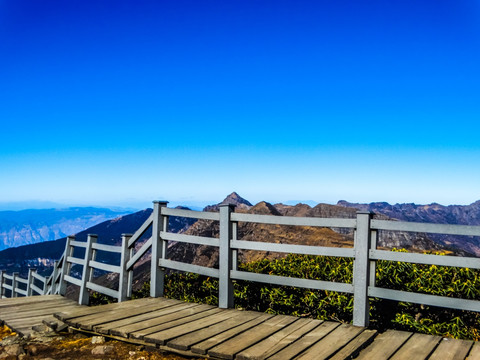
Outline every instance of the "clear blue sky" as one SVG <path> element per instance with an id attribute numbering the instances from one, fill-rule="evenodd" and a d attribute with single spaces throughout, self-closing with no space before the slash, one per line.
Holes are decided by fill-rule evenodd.
<path id="1" fill-rule="evenodd" d="M 71 204 L 147 204 L 158 197 L 176 202 L 219 201 L 234 189 L 252 202 L 300 200 L 335 203 L 339 199 L 362 202 L 376 201 L 455 204 L 467 204 L 480 199 L 480 6 L 479 0 L 451 1 L 195 1 L 96 1 L 0 0 L 0 202 L 43 200 Z"/>

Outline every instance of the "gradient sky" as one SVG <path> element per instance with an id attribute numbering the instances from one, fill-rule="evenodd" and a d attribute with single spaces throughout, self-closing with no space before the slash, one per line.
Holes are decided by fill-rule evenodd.
<path id="1" fill-rule="evenodd" d="M 68 204 L 117 205 L 148 204 L 155 199 L 166 199 L 176 203 L 217 202 L 234 190 L 252 202 L 265 201 L 311 200 L 334 203 L 342 198 L 354 202 L 375 201 L 456 204 L 468 204 L 480 199 L 480 9 L 479 0 L 449 1 L 198 1 L 96 1 L 0 0 L 0 202 L 41 200 Z"/>

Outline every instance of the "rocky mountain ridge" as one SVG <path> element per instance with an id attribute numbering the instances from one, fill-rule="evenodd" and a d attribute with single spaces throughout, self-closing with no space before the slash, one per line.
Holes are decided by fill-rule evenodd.
<path id="1" fill-rule="evenodd" d="M 353 247 L 353 231 L 348 229 L 336 229 L 300 226 L 289 226 L 249 223 L 238 223 L 238 239 L 249 241 L 340 247 Z M 348 207 L 325 204 L 318 204 L 312 208 L 306 204 L 289 205 L 279 204 L 274 205 L 263 201 L 253 206 L 247 205 L 248 201 L 239 199 L 238 193 L 232 193 L 220 203 L 206 208 L 210 211 L 217 211 L 220 204 L 242 204 L 234 210 L 243 213 L 283 216 L 342 218 L 355 218 L 357 209 Z M 172 259 L 204 266 L 218 266 L 218 249 L 214 247 L 181 243 L 170 245 L 169 252 Z M 379 247 L 391 248 L 395 247 L 406 248 L 412 251 L 437 250 L 444 250 L 443 246 L 437 244 L 424 234 L 413 234 L 402 232 L 384 232 L 379 238 Z M 218 222 L 199 220 L 183 233 L 190 235 L 209 237 L 219 237 L 219 226 Z M 283 254 L 260 251 L 239 251 L 239 261 L 248 262 L 265 258 L 275 258 L 285 256 Z M 374 216 L 379 219 L 391 220 L 388 216 L 380 214 Z"/>
<path id="2" fill-rule="evenodd" d="M 382 214 L 391 218 L 403 221 L 445 224 L 464 225 L 480 225 L 480 200 L 468 205 L 452 205 L 446 206 L 435 203 L 424 205 L 418 205 L 411 203 L 391 205 L 385 202 L 376 202 L 367 204 L 353 203 L 342 200 L 336 204 L 342 207 L 374 212 L 376 214 Z M 429 237 L 439 244 L 456 248 L 468 253 L 474 254 L 480 257 L 480 238 L 476 237 L 439 235 L 430 233 Z"/>

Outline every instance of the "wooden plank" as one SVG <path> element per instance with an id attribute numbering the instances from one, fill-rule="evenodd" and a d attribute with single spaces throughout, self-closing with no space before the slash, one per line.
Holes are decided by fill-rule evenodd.
<path id="1" fill-rule="evenodd" d="M 68 321 L 76 327 L 80 329 L 87 330 L 92 330 L 96 326 L 110 322 L 125 319 L 134 316 L 146 313 L 160 309 L 165 307 L 165 303 L 161 302 L 154 302 L 147 305 L 140 304 L 136 304 L 122 309 L 114 309 L 98 314 L 89 315 L 76 318 Z"/>
<path id="2" fill-rule="evenodd" d="M 211 357 L 223 359 L 233 359 L 236 354 L 253 345 L 294 322 L 299 319 L 291 316 L 277 315 L 256 326 L 249 331 L 244 332 L 212 348 L 208 351 L 208 355 Z"/>
<path id="3" fill-rule="evenodd" d="M 54 299 L 64 299 L 62 296 L 58 295 L 43 295 L 41 296 L 24 297 L 20 298 L 4 298 L 0 299 L 0 308 L 11 306 L 20 305 L 50 301 Z"/>
<path id="4" fill-rule="evenodd" d="M 377 332 L 376 330 L 365 330 L 336 353 L 330 360 L 339 360 L 350 359 L 355 356 L 364 348 L 370 344 Z"/>
<path id="5" fill-rule="evenodd" d="M 135 324 L 141 323 L 143 325 L 148 321 L 154 321 L 159 318 L 172 314 L 177 313 L 183 310 L 197 306 L 199 304 L 189 303 L 178 303 L 171 306 L 162 308 L 155 311 L 116 321 L 100 325 L 95 327 L 95 331 L 105 334 L 109 334 L 128 338 L 129 333 L 129 329 Z"/>
<path id="6" fill-rule="evenodd" d="M 268 359 L 278 360 L 291 359 L 299 354 L 324 337 L 340 325 L 339 323 L 332 322 L 328 321 L 322 323 L 304 336 L 275 354 Z"/>
<path id="7" fill-rule="evenodd" d="M 473 345 L 473 341 L 467 340 L 462 340 L 447 338 L 443 338 L 438 346 L 433 353 L 429 359 L 432 360 L 464 360 L 469 352 Z"/>
<path id="8" fill-rule="evenodd" d="M 145 336 L 157 332 L 177 326 L 192 322 L 205 317 L 210 316 L 223 310 L 218 308 L 213 308 L 209 306 L 206 308 L 201 305 L 191 309 L 184 310 L 187 312 L 189 311 L 193 312 L 191 315 L 185 316 L 178 318 L 179 314 L 180 313 L 168 315 L 156 321 L 162 321 L 162 323 L 152 327 L 144 328 L 138 331 L 132 332 L 129 335 L 130 338 L 143 340 Z M 167 320 L 165 319 L 170 318 Z"/>
<path id="9" fill-rule="evenodd" d="M 309 348 L 297 358 L 303 360 L 322 359 L 326 359 L 340 349 L 357 336 L 364 330 L 364 328 L 345 324 L 342 324 L 333 331 Z"/>
<path id="10" fill-rule="evenodd" d="M 83 316 L 90 315 L 107 311 L 113 309 L 122 309 L 130 307 L 135 304 L 139 304 L 144 305 L 157 301 L 166 301 L 166 299 L 143 298 L 120 303 L 112 303 L 104 305 L 95 306 L 89 307 L 84 306 L 76 310 L 71 310 L 73 311 L 55 313 L 54 315 L 58 320 L 66 321 Z"/>
<path id="11" fill-rule="evenodd" d="M 5 321 L 14 320 L 27 319 L 31 317 L 39 316 L 44 315 L 53 315 L 54 312 L 60 310 L 67 310 L 75 308 L 79 306 L 78 304 L 60 304 L 53 307 L 45 308 L 35 308 L 29 311 L 18 311 L 3 315 L 0 315 L 0 318 Z"/>
<path id="12" fill-rule="evenodd" d="M 245 331 L 250 329 L 259 324 L 274 316 L 270 314 L 264 314 L 262 313 L 256 318 L 241 325 L 225 331 L 209 338 L 191 347 L 191 352 L 198 354 L 206 354 L 209 349 L 223 342 L 232 338 Z"/>
<path id="13" fill-rule="evenodd" d="M 10 307 L 6 309 L 5 308 L 0 311 L 0 319 L 6 320 L 11 318 L 15 318 L 28 317 L 29 313 L 41 310 L 44 310 L 50 313 L 56 312 L 56 309 L 63 307 L 66 305 L 75 305 L 73 304 L 58 302 L 52 303 L 46 302 L 48 303 L 42 303 L 41 302 L 42 306 L 38 305 L 30 304 L 27 306 L 22 306 Z"/>
<path id="14" fill-rule="evenodd" d="M 476 341 L 473 346 L 468 356 L 467 360 L 480 360 L 480 342 Z"/>
<path id="15" fill-rule="evenodd" d="M 224 310 L 211 316 L 204 317 L 198 320 L 164 330 L 150 334 L 144 337 L 144 341 L 153 343 L 161 345 L 165 345 L 167 341 L 175 338 L 192 332 L 201 329 L 203 329 L 214 324 L 223 322 L 235 316 L 237 312 L 234 310 Z"/>
<path id="16" fill-rule="evenodd" d="M 405 343 L 412 334 L 411 332 L 389 330 L 377 336 L 371 345 L 361 351 L 357 359 L 359 360 L 366 359 L 373 359 L 377 360 L 388 359 Z"/>
<path id="17" fill-rule="evenodd" d="M 265 359 L 281 350 L 296 340 L 322 323 L 320 320 L 306 319 L 299 319 L 290 325 L 258 343 L 244 350 L 237 355 L 236 359 L 242 360 L 253 359 Z"/>
<path id="18" fill-rule="evenodd" d="M 394 355 L 391 359 L 393 360 L 412 359 L 427 359 L 428 357 L 433 351 L 442 338 L 439 336 L 420 334 L 416 333 L 411 336 L 407 341 Z"/>
<path id="19" fill-rule="evenodd" d="M 262 313 L 258 313 L 249 311 L 236 311 L 236 314 L 232 318 L 196 331 L 184 335 L 171 340 L 167 344 L 167 346 L 172 348 L 186 351 L 193 345 L 203 341 L 224 332 L 234 328 L 259 317 Z"/>

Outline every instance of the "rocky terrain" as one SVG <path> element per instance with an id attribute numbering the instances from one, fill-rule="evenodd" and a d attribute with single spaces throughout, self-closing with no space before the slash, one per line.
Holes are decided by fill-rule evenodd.
<path id="1" fill-rule="evenodd" d="M 162 353 L 154 348 L 150 348 L 146 349 L 145 347 L 107 339 L 100 336 L 90 336 L 78 333 L 74 334 L 66 332 L 58 333 L 53 331 L 49 331 L 47 327 L 38 327 L 31 337 L 27 339 L 19 337 L 17 334 L 11 332 L 6 326 L 0 327 L 0 359 L 13 360 L 48 360 L 103 359 L 153 360 L 186 360 L 186 358 L 176 355 Z"/>

